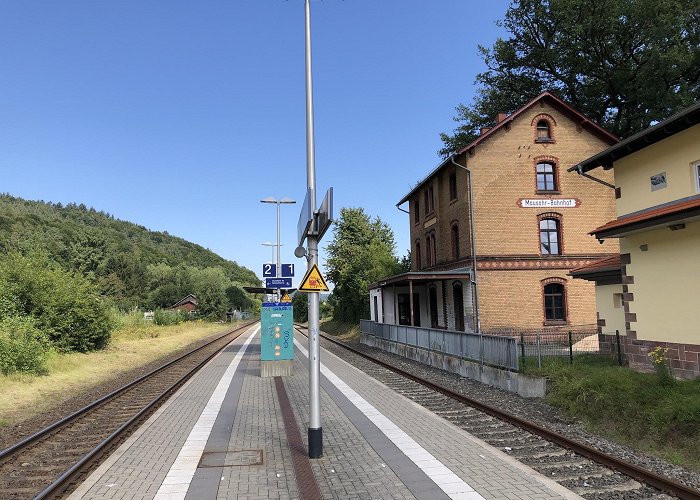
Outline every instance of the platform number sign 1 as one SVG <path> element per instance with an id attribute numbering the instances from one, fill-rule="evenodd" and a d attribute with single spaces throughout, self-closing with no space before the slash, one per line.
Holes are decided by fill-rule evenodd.
<path id="1" fill-rule="evenodd" d="M 281 276 L 284 277 L 294 277 L 294 264 L 282 264 L 281 267 Z"/>
<path id="2" fill-rule="evenodd" d="M 276 277 L 276 264 L 263 264 L 263 277 L 267 278 L 268 277 Z"/>

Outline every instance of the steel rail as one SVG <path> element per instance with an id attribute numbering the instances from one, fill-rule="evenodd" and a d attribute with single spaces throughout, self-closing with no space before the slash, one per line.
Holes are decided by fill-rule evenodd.
<path id="1" fill-rule="evenodd" d="M 59 430 L 80 417 L 85 415 L 162 371 L 221 340 L 228 336 L 238 333 L 237 338 L 248 328 L 258 321 L 254 320 L 243 324 L 178 357 L 104 396 L 69 415 L 55 422 L 0 452 L 0 462 L 38 442 L 51 433 Z M 35 498 L 43 498 L 55 492 L 57 488 L 63 484 L 91 459 L 93 458 L 120 434 L 136 421 L 146 412 L 190 377 L 213 357 L 226 347 L 225 345 L 204 360 L 164 391 L 136 415 L 106 439 L 95 449 L 87 455 L 44 490 Z"/>
<path id="2" fill-rule="evenodd" d="M 473 407 L 498 419 L 503 420 L 598 463 L 615 470 L 640 482 L 665 492 L 670 493 L 684 500 L 700 500 L 700 492 L 670 478 L 652 472 L 609 455 L 585 444 L 570 439 L 546 428 L 525 420 L 483 403 L 452 391 L 433 382 L 425 380 L 401 369 L 371 356 L 345 343 L 321 334 L 323 338 L 381 366 L 465 404 Z M 298 325 L 297 330 L 303 333 Z"/>
<path id="3" fill-rule="evenodd" d="M 224 346 L 207 357 L 185 374 L 132 417 L 69 469 L 42 491 L 35 496 L 35 500 L 42 500 L 51 496 L 68 483 L 70 479 L 77 475 L 82 468 L 102 452 L 114 441 L 143 417 L 148 412 L 180 387 L 214 357 L 228 346 Z M 238 332 L 237 339 L 245 329 L 258 321 L 254 321 L 237 328 L 182 356 L 178 360 L 195 353 L 231 334 Z M 161 370 L 159 369 L 153 371 L 151 375 Z M 170 366 L 173 362 L 163 366 Z M 143 380 L 146 376 L 138 380 Z"/>

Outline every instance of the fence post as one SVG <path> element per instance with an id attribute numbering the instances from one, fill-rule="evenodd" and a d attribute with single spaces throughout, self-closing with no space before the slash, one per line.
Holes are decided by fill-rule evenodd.
<path id="1" fill-rule="evenodd" d="M 621 342 L 619 330 L 616 330 L 616 342 L 617 346 L 618 362 L 619 366 L 622 366 L 622 359 L 621 346 Z"/>
<path id="2" fill-rule="evenodd" d="M 523 368 L 525 368 L 526 362 L 525 338 L 523 333 L 521 333 L 521 346 L 522 358 Z"/>
<path id="3" fill-rule="evenodd" d="M 569 350 L 570 364 L 574 365 L 573 364 L 573 348 L 572 337 L 572 333 L 570 330 L 568 333 L 569 346 Z"/>
<path id="4" fill-rule="evenodd" d="M 540 369 L 542 368 L 541 355 L 541 334 L 538 332 L 536 335 L 537 354 L 538 358 L 538 368 Z"/>

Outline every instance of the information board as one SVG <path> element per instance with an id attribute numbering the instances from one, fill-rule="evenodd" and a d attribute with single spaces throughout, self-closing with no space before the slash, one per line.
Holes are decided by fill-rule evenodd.
<path id="1" fill-rule="evenodd" d="M 294 358 L 293 345 L 293 306 L 289 303 L 263 303 L 261 313 L 261 361 L 290 360 Z"/>

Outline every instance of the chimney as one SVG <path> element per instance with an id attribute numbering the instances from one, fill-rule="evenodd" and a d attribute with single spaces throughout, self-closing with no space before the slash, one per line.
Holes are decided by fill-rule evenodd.
<path id="1" fill-rule="evenodd" d="M 508 117 L 507 113 L 498 113 L 495 119 L 496 124 L 500 123 L 502 121 Z"/>
<path id="2" fill-rule="evenodd" d="M 491 128 L 489 127 L 482 127 L 480 130 L 480 136 L 483 135 L 488 132 Z"/>

